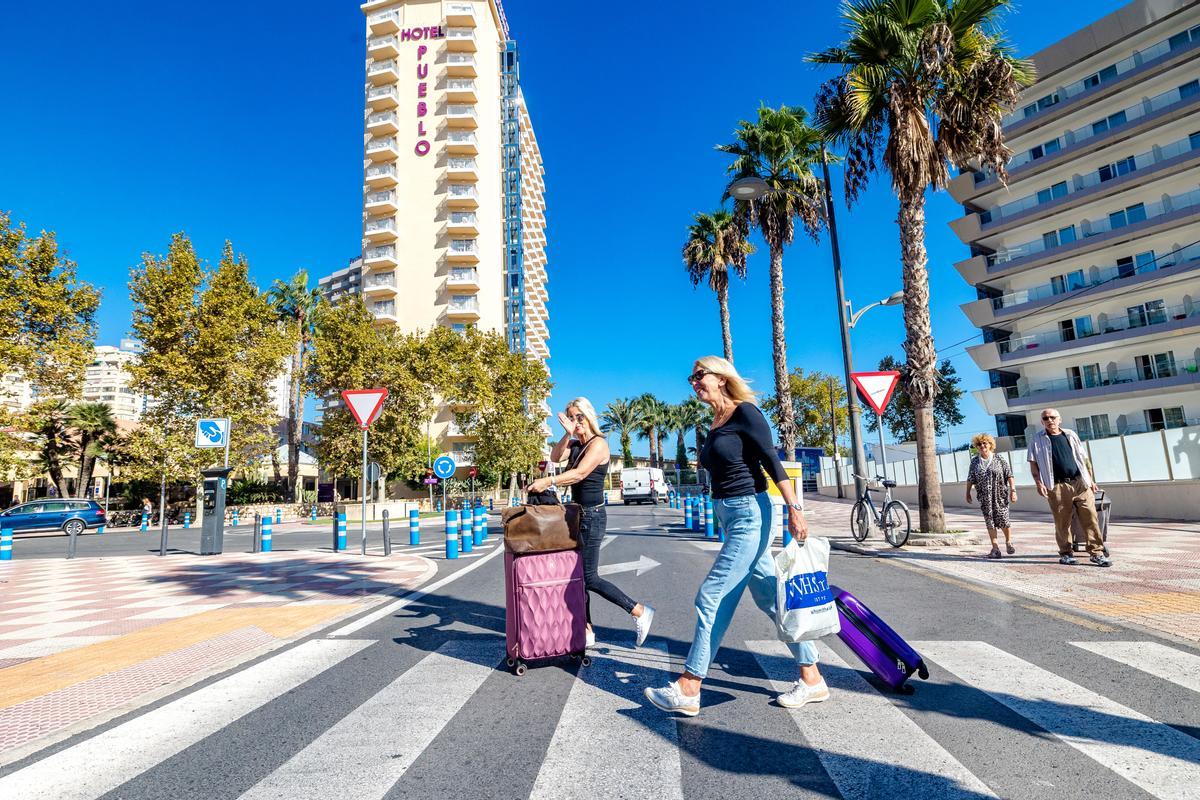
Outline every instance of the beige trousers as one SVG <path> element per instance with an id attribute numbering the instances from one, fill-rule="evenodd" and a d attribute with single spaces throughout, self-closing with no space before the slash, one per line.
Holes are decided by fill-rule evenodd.
<path id="1" fill-rule="evenodd" d="M 1055 535 L 1060 556 L 1072 554 L 1072 538 L 1071 523 L 1073 514 L 1077 514 L 1081 525 L 1086 534 L 1088 552 L 1092 555 L 1104 555 L 1104 545 L 1095 508 L 1095 499 L 1090 487 L 1081 477 L 1067 483 L 1057 483 L 1050 489 L 1048 499 L 1055 525 Z"/>

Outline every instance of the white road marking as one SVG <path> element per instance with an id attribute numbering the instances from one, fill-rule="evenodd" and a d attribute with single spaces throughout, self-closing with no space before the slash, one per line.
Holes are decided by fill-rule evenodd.
<path id="1" fill-rule="evenodd" d="M 28 800 L 91 800 L 100 797 L 321 673 L 374 642 L 350 640 L 339 641 L 311 640 L 231 675 L 0 778 L 0 797 Z"/>
<path id="2" fill-rule="evenodd" d="M 1071 642 L 1073 646 L 1086 650 L 1196 692 L 1200 693 L 1200 657 L 1159 643 L 1146 641 L 1132 642 L 1095 641 L 1091 642 Z"/>
<path id="3" fill-rule="evenodd" d="M 641 691 L 647 686 L 661 686 L 671 679 L 671 661 L 662 643 L 637 650 L 605 645 L 593 656 L 591 666 L 582 668 L 569 694 L 530 795 L 530 800 L 593 800 L 598 788 L 619 789 L 622 800 L 683 800 L 680 753 L 676 720 L 645 702 Z M 597 742 L 609 742 L 611 746 L 598 747 Z"/>
<path id="4" fill-rule="evenodd" d="M 1098 763 L 1155 796 L 1166 798 L 1200 798 L 1200 741 L 985 642 L 932 641 L 912 644 L 924 656 L 1050 733 Z"/>
<path id="5" fill-rule="evenodd" d="M 944 798 L 997 796 L 980 780 L 826 645 L 818 642 L 820 662 L 830 668 L 822 672 L 831 693 L 831 700 L 788 711 L 845 800 L 864 800 L 881 797 Z M 797 668 L 787 647 L 778 640 L 745 642 L 778 692 L 790 690 L 797 676 Z"/>
<path id="6" fill-rule="evenodd" d="M 332 797 L 371 800 L 384 797 L 494 670 L 500 650 L 495 642 L 451 641 L 427 656 L 350 713 L 240 797 L 244 800 L 327 800 Z"/>
<path id="7" fill-rule="evenodd" d="M 660 565 L 660 563 L 643 555 L 636 561 L 614 564 L 602 565 L 598 568 L 598 572 L 602 576 L 632 571 L 636 572 L 636 576 L 640 576 L 644 573 L 649 571 Z"/>

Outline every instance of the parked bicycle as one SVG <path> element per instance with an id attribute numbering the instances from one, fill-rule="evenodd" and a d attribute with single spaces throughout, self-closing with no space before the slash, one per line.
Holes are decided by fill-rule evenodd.
<path id="1" fill-rule="evenodd" d="M 870 532 L 872 524 L 876 525 L 881 531 L 885 540 L 894 547 L 901 547 L 906 543 L 911 532 L 910 511 L 904 502 L 892 498 L 891 491 L 896 485 L 895 481 L 888 480 L 883 476 L 876 476 L 875 480 L 883 487 L 883 498 L 878 512 L 871 495 L 872 489 L 870 480 L 856 473 L 855 477 L 863 481 L 864 489 L 852 508 L 851 521 L 851 531 L 855 540 L 860 542 L 865 540 Z"/>

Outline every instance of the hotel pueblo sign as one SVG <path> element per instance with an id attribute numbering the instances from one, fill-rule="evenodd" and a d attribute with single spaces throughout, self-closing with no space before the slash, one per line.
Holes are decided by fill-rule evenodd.
<path id="1" fill-rule="evenodd" d="M 417 59 L 417 134 L 418 138 L 414 150 L 417 156 L 425 156 L 431 151 L 431 145 L 428 139 L 424 119 L 428 113 L 428 105 L 426 101 L 428 86 L 429 64 L 425 59 L 429 48 L 422 44 L 417 47 L 416 55 Z M 400 41 L 415 41 L 440 39 L 445 37 L 445 30 L 440 26 L 433 26 L 406 29 L 399 32 Z"/>

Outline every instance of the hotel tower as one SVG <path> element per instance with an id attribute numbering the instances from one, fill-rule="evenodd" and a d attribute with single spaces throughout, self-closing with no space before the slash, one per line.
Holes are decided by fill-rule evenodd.
<path id="1" fill-rule="evenodd" d="M 380 324 L 396 325 L 407 331 L 442 325 L 459 331 L 472 327 L 503 333 L 511 350 L 542 361 L 549 359 L 543 165 L 519 80 L 517 45 L 511 38 L 500 0 L 372 0 L 361 5 L 366 21 L 363 242 L 361 260 L 321 281 L 328 294 L 358 292 Z M 463 464 L 471 464 L 471 441 L 455 428 L 451 411 L 443 407 L 434 421 L 433 436 Z"/>

